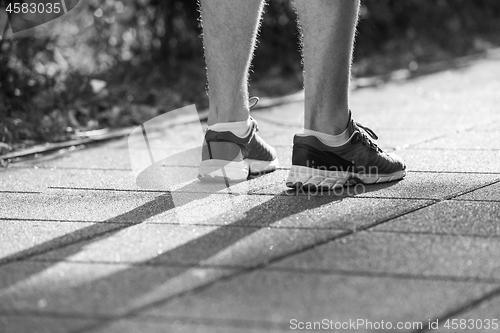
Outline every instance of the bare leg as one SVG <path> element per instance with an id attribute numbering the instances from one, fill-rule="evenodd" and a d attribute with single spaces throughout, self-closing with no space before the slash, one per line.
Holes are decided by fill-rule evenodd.
<path id="1" fill-rule="evenodd" d="M 208 70 L 209 93 L 210 107 L 208 121 L 208 125 L 224 122 L 245 121 L 249 115 L 248 92 L 248 73 L 253 54 L 258 28 L 263 6 L 263 0 L 201 0 L 205 53 Z"/>
<path id="2" fill-rule="evenodd" d="M 300 19 L 303 36 L 303 54 L 304 58 L 306 98 L 305 105 L 305 128 L 332 135 L 341 134 L 346 129 L 348 121 L 348 101 L 350 74 L 355 26 L 357 22 L 359 4 L 359 0 L 296 0 L 296 6 Z"/>

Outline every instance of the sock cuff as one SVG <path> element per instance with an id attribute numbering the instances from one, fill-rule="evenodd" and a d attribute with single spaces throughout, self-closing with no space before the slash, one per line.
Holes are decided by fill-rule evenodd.
<path id="1" fill-rule="evenodd" d="M 331 147 L 337 147 L 343 145 L 350 139 L 349 126 L 344 132 L 338 135 L 331 135 L 324 133 L 311 130 L 303 128 L 303 135 L 310 136 L 314 136 L 319 139 L 322 143 Z"/>
<path id="2" fill-rule="evenodd" d="M 217 123 L 208 127 L 208 129 L 213 131 L 220 132 L 228 131 L 231 132 L 237 136 L 242 137 L 242 138 L 246 136 L 251 128 L 252 124 L 250 117 L 247 120 L 243 121 L 235 122 Z"/>

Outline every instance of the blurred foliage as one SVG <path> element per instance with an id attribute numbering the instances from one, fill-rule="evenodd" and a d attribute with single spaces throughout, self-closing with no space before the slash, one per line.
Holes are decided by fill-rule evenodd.
<path id="1" fill-rule="evenodd" d="M 37 142 L 66 140 L 80 132 L 108 127 L 119 127 L 139 124 L 161 113 L 195 102 L 200 109 L 207 106 L 206 85 L 197 0 L 83 0 L 71 13 L 49 23 L 0 41 L 0 142 L 27 145 Z M 407 68 L 410 63 L 417 64 L 446 59 L 481 51 L 500 44 L 500 0 L 364 0 L 362 4 L 353 72 L 357 77 L 381 74 L 393 69 Z M 289 0 L 269 0 L 266 11 L 252 73 L 252 93 L 262 95 L 277 95 L 295 91 L 301 88 L 301 67 L 295 13 Z M 0 15 L 0 30 L 5 26 L 6 18 Z M 6 145 L 0 145 L 0 152 L 5 150 Z M 0 0 L 4 7 L 6 1 Z"/>

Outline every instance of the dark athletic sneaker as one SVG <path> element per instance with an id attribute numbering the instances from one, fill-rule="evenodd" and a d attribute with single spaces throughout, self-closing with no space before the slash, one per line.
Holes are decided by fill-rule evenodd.
<path id="1" fill-rule="evenodd" d="M 373 184 L 400 180 L 406 176 L 406 167 L 401 158 L 396 155 L 383 152 L 368 136 L 376 140 L 378 138 L 373 131 L 350 119 L 349 126 L 352 134 L 349 140 L 344 145 L 337 147 L 329 147 L 313 136 L 295 135 L 294 140 L 292 166 L 286 182 L 287 186 L 293 188 L 326 188 L 331 189 L 355 183 Z"/>
<path id="2" fill-rule="evenodd" d="M 262 174 L 275 171 L 278 164 L 276 151 L 259 136 L 257 122 L 251 117 L 252 127 L 247 137 L 241 138 L 230 132 L 219 132 L 207 130 L 202 152 L 202 161 L 200 165 L 198 178 L 203 181 L 215 181 L 238 182 L 247 180 L 250 175 Z"/>

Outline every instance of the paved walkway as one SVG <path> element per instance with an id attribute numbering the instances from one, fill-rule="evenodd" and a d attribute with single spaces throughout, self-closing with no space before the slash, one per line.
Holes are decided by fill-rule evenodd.
<path id="1" fill-rule="evenodd" d="M 500 61 L 486 58 L 461 68 L 384 86 L 353 91 L 351 104 L 356 120 L 373 129 L 380 136 L 379 144 L 389 150 L 397 149 L 410 169 L 406 180 L 392 184 L 369 186 L 359 191 L 332 195 L 311 195 L 287 192 L 284 182 L 291 156 L 291 136 L 301 128 L 301 102 L 255 112 L 263 137 L 278 148 L 282 166 L 277 172 L 213 193 L 199 190 L 195 180 L 185 184 L 176 192 L 139 188 L 132 174 L 127 140 L 113 141 L 100 146 L 14 165 L 0 172 L 0 333 L 112 332 L 288 332 L 307 322 L 331 320 L 333 325 L 362 319 L 372 323 L 345 332 L 373 332 L 383 322 L 393 324 L 393 331 L 416 332 L 422 322 L 424 332 L 429 322 L 439 320 L 440 332 L 460 331 L 443 327 L 448 318 L 470 319 L 500 320 Z M 176 127 L 176 133 L 183 133 L 179 151 L 193 145 L 188 136 L 196 131 L 196 123 Z M 164 169 L 197 170 L 189 165 L 163 165 Z M 495 332 L 468 328 L 464 332 Z"/>

